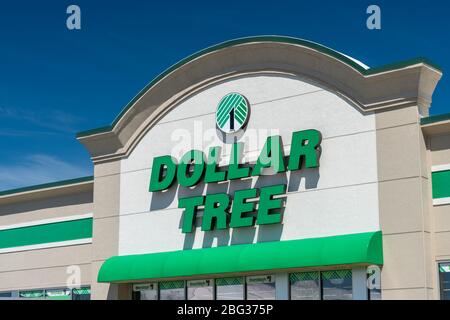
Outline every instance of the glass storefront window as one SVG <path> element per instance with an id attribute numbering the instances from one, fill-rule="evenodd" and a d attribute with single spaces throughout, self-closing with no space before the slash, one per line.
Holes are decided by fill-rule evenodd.
<path id="1" fill-rule="evenodd" d="M 91 294 L 91 292 L 90 287 L 83 287 L 85 288 L 73 289 L 72 292 L 72 300 L 90 300 Z"/>
<path id="2" fill-rule="evenodd" d="M 178 281 L 171 281 L 161 282 L 160 285 L 160 299 L 163 300 L 184 300 L 186 299 L 185 294 L 185 282 L 182 280 Z"/>
<path id="3" fill-rule="evenodd" d="M 440 294 L 441 300 L 450 300 L 450 263 L 440 263 L 439 266 L 439 274 L 440 290 Z"/>
<path id="4" fill-rule="evenodd" d="M 187 286 L 188 300 L 213 300 L 214 298 L 214 282 L 211 278 L 207 280 L 195 280 L 189 281 L 187 282 Z"/>
<path id="5" fill-rule="evenodd" d="M 43 290 L 31 290 L 27 291 L 20 291 L 19 294 L 19 298 L 24 299 L 29 299 L 40 300 L 45 298 L 45 291 Z"/>
<path id="6" fill-rule="evenodd" d="M 333 271 L 326 271 L 321 273 L 322 278 L 323 296 L 323 300 L 352 300 L 352 270 L 335 270 Z"/>
<path id="7" fill-rule="evenodd" d="M 247 288 L 247 300 L 275 300 L 276 296 L 275 283 L 275 277 L 271 275 L 265 276 L 251 276 L 246 278 Z"/>
<path id="8" fill-rule="evenodd" d="M 136 300 L 158 300 L 158 284 L 156 283 L 146 283 L 142 284 L 134 284 L 133 287 L 133 299 Z"/>
<path id="9" fill-rule="evenodd" d="M 296 273 L 290 274 L 290 292 L 291 300 L 321 300 L 320 277 L 320 272 L 302 272 L 300 273 Z"/>
<path id="10" fill-rule="evenodd" d="M 244 300 L 244 281 L 243 277 L 231 277 L 229 278 L 224 278 L 216 279 L 216 300 Z"/>
<path id="11" fill-rule="evenodd" d="M 0 300 L 3 298 L 10 298 L 20 300 L 28 300 L 26 299 L 35 300 L 90 300 L 91 290 L 90 292 L 90 287 L 83 287 L 81 288 L 76 288 L 72 289 L 68 288 L 63 288 L 41 289 L 32 290 L 14 291 L 10 292 L 0 293 Z"/>
<path id="12" fill-rule="evenodd" d="M 45 299 L 50 300 L 71 300 L 71 290 L 69 289 L 47 289 L 49 290 L 45 290 Z"/>
<path id="13" fill-rule="evenodd" d="M 10 298 L 12 297 L 12 292 L 0 292 L 0 300 Z"/>

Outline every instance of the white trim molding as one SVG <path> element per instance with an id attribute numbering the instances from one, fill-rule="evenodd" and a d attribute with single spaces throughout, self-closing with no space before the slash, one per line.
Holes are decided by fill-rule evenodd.
<path id="1" fill-rule="evenodd" d="M 87 214 L 75 215 L 71 216 L 54 218 L 48 219 L 39 220 L 27 222 L 16 224 L 4 226 L 0 226 L 0 231 L 27 227 L 42 225 L 54 223 L 63 222 L 93 218 L 93 214 L 91 212 Z"/>
<path id="2" fill-rule="evenodd" d="M 450 170 L 450 164 L 445 164 L 443 165 L 436 165 L 431 167 L 431 172 L 448 171 Z"/>
<path id="3" fill-rule="evenodd" d="M 445 205 L 450 204 L 450 197 L 445 197 L 447 198 L 441 198 L 433 199 L 433 205 L 436 206 Z"/>
<path id="4" fill-rule="evenodd" d="M 92 238 L 84 238 L 86 239 L 81 239 L 65 241 L 39 244 L 26 246 L 14 247 L 2 249 L 0 249 L 0 254 L 19 252 L 37 250 L 41 249 L 45 249 L 59 247 L 70 246 L 88 244 L 92 243 Z"/>

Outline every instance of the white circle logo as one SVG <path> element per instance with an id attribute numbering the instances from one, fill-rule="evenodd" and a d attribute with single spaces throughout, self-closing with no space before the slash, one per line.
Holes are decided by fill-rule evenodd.
<path id="1" fill-rule="evenodd" d="M 216 113 L 216 123 L 218 127 L 222 132 L 227 133 L 233 133 L 243 128 L 247 124 L 250 112 L 248 100 L 242 95 L 238 93 L 229 93 L 224 97 L 220 100 Z"/>

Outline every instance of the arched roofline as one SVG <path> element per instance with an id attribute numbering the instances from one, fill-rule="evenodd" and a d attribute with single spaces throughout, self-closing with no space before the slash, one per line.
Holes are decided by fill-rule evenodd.
<path id="1" fill-rule="evenodd" d="M 309 72 L 304 73 L 306 77 L 311 77 L 311 70 L 314 74 L 313 79 L 328 85 L 338 93 L 353 101 L 364 111 L 376 110 L 381 108 L 400 107 L 416 103 L 420 109 L 424 109 L 426 114 L 431 101 L 431 95 L 442 73 L 439 67 L 425 58 L 418 58 L 374 68 L 366 68 L 355 60 L 337 51 L 317 43 L 306 40 L 282 36 L 256 36 L 236 39 L 224 42 L 204 49 L 189 56 L 170 67 L 156 77 L 128 103 L 110 125 L 77 133 L 77 138 L 88 148 L 94 161 L 128 154 L 130 147 L 130 137 L 137 138 L 136 134 L 129 133 L 120 135 L 131 121 L 126 119 L 136 116 L 133 111 L 146 95 L 150 95 L 166 82 L 185 76 L 185 71 L 190 67 L 198 69 L 198 64 L 211 62 L 211 55 L 221 53 L 225 56 L 236 61 L 236 66 L 240 65 L 239 54 L 245 54 L 245 47 L 249 51 L 265 46 L 271 49 L 267 56 L 260 59 L 261 65 L 261 70 L 278 71 L 285 61 L 283 55 L 278 56 L 272 53 L 278 50 L 283 53 L 294 48 L 298 53 L 299 61 L 305 62 L 310 68 Z M 388 91 L 393 82 L 382 75 L 398 72 L 396 76 L 389 75 L 398 79 L 403 78 L 398 83 L 400 92 L 396 93 L 390 92 L 380 92 L 378 100 L 367 88 L 376 82 L 386 81 L 382 89 Z M 337 68 L 342 75 L 341 79 L 331 79 L 330 67 Z M 244 72 L 249 70 L 248 57 L 242 64 L 247 63 L 247 68 L 227 68 L 235 72 Z M 99 148 L 99 144 L 110 143 L 110 147 Z M 203 70 L 204 78 L 218 76 L 208 74 Z M 141 124 L 135 122 L 132 126 L 136 131 Z M 403 81 L 409 81 L 412 85 L 406 88 Z M 191 78 L 186 80 L 191 85 L 195 85 Z M 152 112 L 162 112 L 156 106 Z M 381 90 L 377 85 L 374 90 Z M 203 80 L 197 77 L 196 81 Z M 262 50 L 260 56 L 265 54 Z M 292 58 L 287 65 L 292 62 Z"/>

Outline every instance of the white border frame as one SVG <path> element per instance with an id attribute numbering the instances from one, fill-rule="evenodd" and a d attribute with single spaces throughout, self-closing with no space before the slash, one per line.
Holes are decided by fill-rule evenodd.
<path id="1" fill-rule="evenodd" d="M 450 204 L 450 197 L 446 197 L 448 198 L 441 198 L 433 199 L 433 206 L 437 206 L 446 205 Z"/>
<path id="2" fill-rule="evenodd" d="M 27 227 L 42 225 L 54 223 L 72 221 L 76 220 L 80 220 L 89 218 L 93 218 L 93 214 L 91 213 L 87 213 L 89 214 L 75 215 L 64 217 L 59 217 L 55 218 L 38 220 L 27 222 L 10 225 L 2 226 L 0 226 L 0 231 L 1 231 L 20 228 Z"/>
<path id="3" fill-rule="evenodd" d="M 92 238 L 86 238 L 82 239 L 72 240 L 57 242 L 53 242 L 41 244 L 33 245 L 26 246 L 12 247 L 1 249 L 0 250 L 0 254 L 9 253 L 28 251 L 43 249 L 54 248 L 59 247 L 70 246 L 88 244 L 92 243 Z"/>
<path id="4" fill-rule="evenodd" d="M 446 164 L 442 165 L 435 165 L 431 167 L 431 171 L 434 172 L 445 171 L 450 170 L 450 164 Z"/>
<path id="5" fill-rule="evenodd" d="M 450 265 L 450 260 L 446 259 L 442 260 L 436 260 L 436 264 L 437 278 L 436 276 L 437 282 L 437 300 L 441 300 L 443 301 L 441 297 L 441 293 L 440 276 L 440 270 L 439 268 L 440 264 L 445 264 L 449 263 Z"/>
<path id="6" fill-rule="evenodd" d="M 0 254 L 20 252 L 60 247 L 88 244 L 92 243 L 92 238 L 84 238 L 82 239 L 71 240 L 56 242 L 51 242 L 39 244 L 25 246 L 11 247 L 0 249 Z M 10 225 L 6 226 L 0 226 L 0 231 L 3 231 L 21 228 L 28 227 L 43 225 L 54 223 L 63 222 L 82 220 L 84 219 L 93 218 L 92 212 L 87 214 L 77 215 L 47 219 L 39 220 L 17 224 Z"/>

